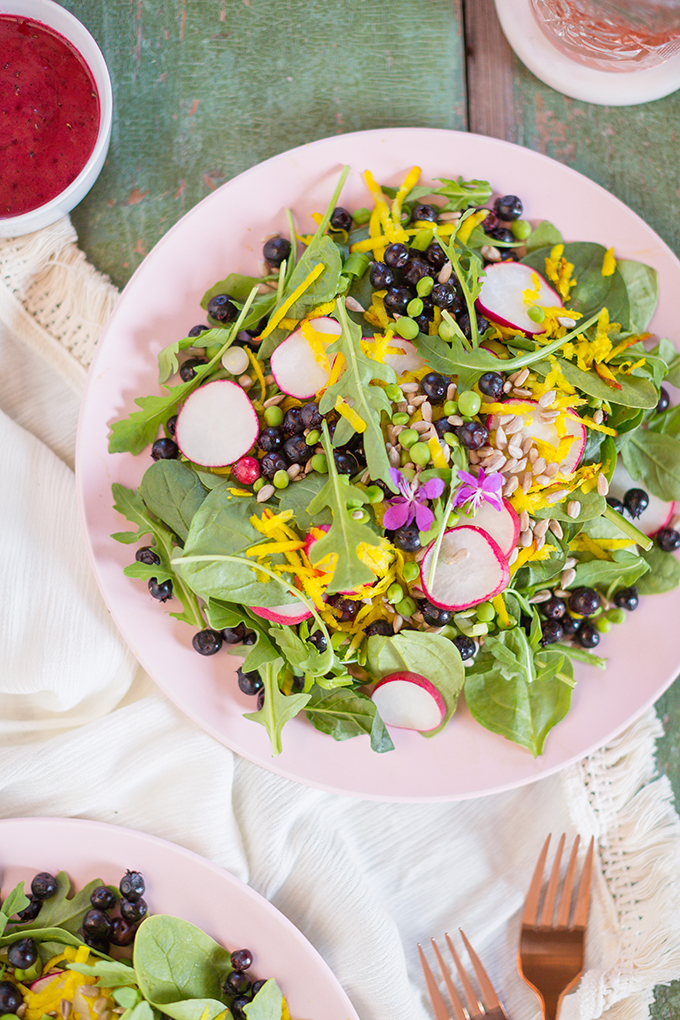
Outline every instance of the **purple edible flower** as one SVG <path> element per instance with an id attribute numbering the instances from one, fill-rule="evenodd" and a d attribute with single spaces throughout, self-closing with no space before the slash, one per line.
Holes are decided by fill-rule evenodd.
<path id="1" fill-rule="evenodd" d="M 424 501 L 438 498 L 443 492 L 445 485 L 443 480 L 436 477 L 431 479 L 424 484 L 418 486 L 417 479 L 410 483 L 399 470 L 391 467 L 390 475 L 400 494 L 388 501 L 387 506 L 383 519 L 383 527 L 388 530 L 396 530 L 415 521 L 419 531 L 429 531 L 434 521 L 434 515 L 430 509 L 424 505 Z"/>
<path id="2" fill-rule="evenodd" d="M 467 504 L 466 511 L 475 514 L 485 500 L 489 503 L 499 512 L 502 508 L 502 500 L 501 491 L 503 483 L 503 478 L 500 472 L 492 472 L 489 476 L 485 475 L 484 469 L 480 468 L 478 477 L 463 471 L 458 471 L 458 477 L 463 483 L 455 494 L 452 506 L 455 509 Z"/>

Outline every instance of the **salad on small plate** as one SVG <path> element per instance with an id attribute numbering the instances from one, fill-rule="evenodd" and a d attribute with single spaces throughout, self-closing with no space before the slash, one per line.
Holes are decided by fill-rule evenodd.
<path id="1" fill-rule="evenodd" d="M 507 143 L 447 132 L 404 130 L 324 140 L 258 166 L 201 204 L 161 242 L 123 293 L 93 368 L 80 422 L 78 471 L 85 522 L 104 594 L 137 655 L 173 699 L 216 737 L 275 771 L 335 790 L 401 798 L 473 795 L 544 775 L 603 742 L 658 696 L 680 667 L 680 650 L 672 639 L 649 652 L 639 643 L 652 618 L 663 627 L 677 605 L 678 422 L 673 393 L 678 377 L 675 326 L 667 298 L 680 276 L 677 260 L 632 212 L 573 171 Z M 417 167 L 404 164 L 402 142 L 409 136 L 422 156 Z M 229 237 L 216 226 L 220 209 L 233 227 Z M 565 220 L 559 195 L 571 196 L 567 228 Z M 177 260 L 190 242 L 193 258 Z"/>

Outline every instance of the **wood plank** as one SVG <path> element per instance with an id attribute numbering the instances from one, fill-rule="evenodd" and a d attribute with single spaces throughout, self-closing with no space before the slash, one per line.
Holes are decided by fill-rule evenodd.
<path id="1" fill-rule="evenodd" d="M 514 137 L 515 128 L 514 80 L 518 70 L 518 61 L 506 40 L 497 17 L 493 0 L 467 0 L 464 11 L 467 69 L 468 111 L 468 129 L 475 133 L 509 140 Z"/>

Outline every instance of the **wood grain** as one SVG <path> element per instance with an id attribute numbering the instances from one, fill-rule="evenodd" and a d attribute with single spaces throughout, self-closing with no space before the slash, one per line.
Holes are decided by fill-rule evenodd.
<path id="1" fill-rule="evenodd" d="M 468 103 L 468 128 L 471 132 L 514 141 L 515 126 L 514 85 L 518 61 L 506 40 L 497 17 L 493 0 L 468 0 L 464 9 Z"/>

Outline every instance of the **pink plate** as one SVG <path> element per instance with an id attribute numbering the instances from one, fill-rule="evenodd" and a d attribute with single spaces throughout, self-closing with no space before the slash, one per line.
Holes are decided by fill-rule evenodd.
<path id="1" fill-rule="evenodd" d="M 229 873 L 183 847 L 137 831 L 82 819 L 48 818 L 0 819 L 0 878 L 3 898 L 21 879 L 28 885 L 37 871 L 66 872 L 77 890 L 95 877 L 117 886 L 126 869 L 141 871 L 147 886 L 145 897 L 152 913 L 168 913 L 192 922 L 231 951 L 248 947 L 254 955 L 253 974 L 261 978 L 276 978 L 294 1017 L 323 1020 L 359 1020 L 356 1012 L 326 963 L 296 927 L 263 897 Z"/>
<path id="2" fill-rule="evenodd" d="M 134 397 L 158 392 L 156 355 L 160 349 L 205 319 L 199 301 L 205 290 L 232 271 L 257 273 L 263 239 L 276 231 L 286 232 L 285 208 L 292 207 L 301 233 L 314 229 L 308 214 L 325 209 L 343 164 L 353 167 L 341 200 L 349 209 L 370 204 L 361 173 L 368 168 L 383 184 L 397 184 L 417 160 L 426 179 L 465 177 L 490 180 L 495 193 L 521 195 L 529 220 L 550 219 L 571 240 L 597 241 L 613 248 L 618 257 L 639 260 L 657 269 L 662 298 L 651 328 L 677 343 L 680 329 L 674 297 L 680 290 L 680 263 L 655 233 L 618 199 L 576 172 L 540 154 L 496 139 L 432 129 L 390 129 L 332 137 L 287 152 L 249 170 L 202 201 L 160 241 L 129 282 L 102 338 L 90 374 L 79 426 L 77 472 L 81 512 L 94 568 L 108 606 L 131 649 L 167 695 L 199 725 L 235 751 L 284 776 L 320 788 L 367 798 L 398 800 L 460 799 L 514 787 L 548 775 L 602 745 L 651 705 L 680 672 L 679 592 L 645 598 L 631 618 L 604 638 L 599 650 L 610 659 L 607 672 L 579 666 L 571 714 L 549 735 L 544 755 L 535 761 L 528 752 L 479 727 L 462 708 L 444 732 L 431 740 L 412 732 L 392 730 L 396 750 L 378 756 L 364 737 L 337 743 L 299 717 L 285 726 L 283 754 L 273 759 L 264 728 L 241 718 L 254 704 L 238 691 L 234 677 L 235 661 L 226 654 L 201 659 L 191 648 L 192 629 L 173 620 L 148 594 L 144 584 L 122 575 L 132 551 L 108 537 L 127 525 L 112 509 L 111 484 L 115 481 L 135 488 L 150 460 L 148 456 L 110 455 L 107 451 L 109 424 L 135 410 Z"/>

